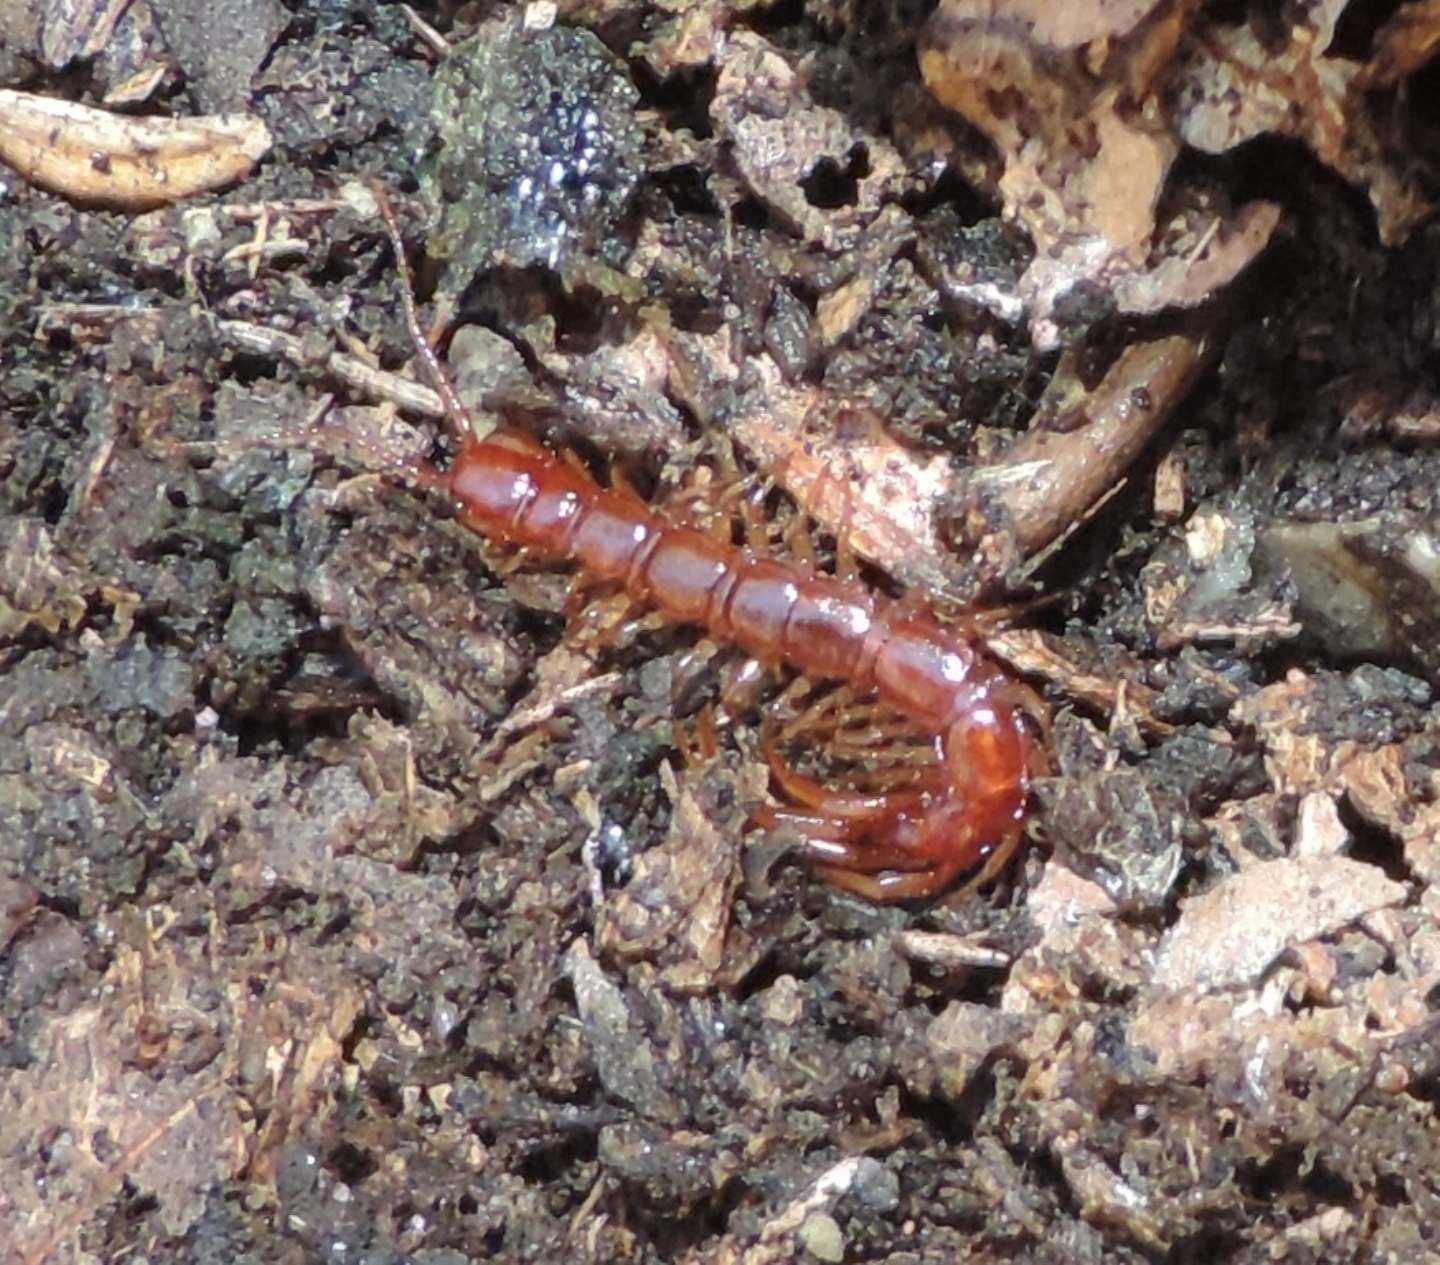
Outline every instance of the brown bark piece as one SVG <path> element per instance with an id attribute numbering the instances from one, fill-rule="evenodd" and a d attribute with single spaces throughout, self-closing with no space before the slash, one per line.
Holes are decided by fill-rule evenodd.
<path id="1" fill-rule="evenodd" d="M 936 98 L 971 121 L 999 148 L 1006 167 L 999 186 L 1008 214 L 1020 222 L 1035 241 L 1036 257 L 1022 281 L 1032 336 L 1043 349 L 1060 343 L 1056 314 L 1060 301 L 1083 284 L 1095 284 L 1112 295 L 1121 311 L 1139 314 L 1198 303 L 1229 281 L 1265 246 L 1278 220 L 1278 207 L 1256 204 L 1236 213 L 1197 202 L 1186 212 L 1160 217 L 1162 193 L 1181 144 L 1165 116 L 1161 93 L 1195 6 L 1188 0 L 1131 0 L 1125 3 L 1040 4 L 1037 0 L 945 0 L 921 37 L 921 73 Z"/>
<path id="2" fill-rule="evenodd" d="M 1333 857 L 1302 859 L 1283 858 L 1251 867 L 1185 904 L 1180 919 L 1162 941 L 1156 964 L 1155 985 L 1168 991 L 1216 991 L 1257 980 L 1285 949 L 1334 932 L 1377 910 L 1397 905 L 1406 897 L 1405 887 L 1386 878 L 1380 868 L 1349 859 Z"/>
<path id="3" fill-rule="evenodd" d="M 1180 138 L 1205 153 L 1224 153 L 1260 135 L 1291 136 L 1304 142 L 1324 164 L 1367 193 L 1376 211 L 1382 243 L 1397 244 L 1429 213 L 1434 204 L 1417 167 L 1394 161 L 1395 121 L 1373 112 L 1365 94 L 1372 84 L 1361 63 L 1331 53 L 1335 29 L 1346 3 L 1333 1 L 1300 7 L 1281 48 L 1262 41 L 1249 23 L 1207 25 L 1174 76 L 1175 124 Z M 1435 17 L 1410 13 L 1414 6 L 1405 6 L 1403 21 L 1416 20 L 1412 34 L 1388 36 L 1382 46 L 1389 51 L 1374 73 L 1383 81 L 1393 80 L 1416 60 L 1408 50 L 1424 50 L 1432 36 L 1425 32 Z"/>

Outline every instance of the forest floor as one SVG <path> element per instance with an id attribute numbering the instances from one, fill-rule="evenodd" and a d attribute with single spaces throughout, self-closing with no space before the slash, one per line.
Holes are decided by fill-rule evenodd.
<path id="1" fill-rule="evenodd" d="M 852 0 L 405 6 L 345 0 L 155 0 L 124 6 L 6 6 L 0 18 L 6 168 L 0 167 L 0 1235 L 21 1261 L 1070 1262 L 1420 1261 L 1440 1253 L 1440 894 L 1440 637 L 1440 227 L 1435 4 L 1086 4 L 946 0 L 938 9 Z M 399 211 L 424 307 L 467 400 L 676 513 L 721 513 L 727 489 L 752 487 L 778 554 L 858 555 L 863 582 L 962 620 L 992 658 L 1044 697 L 1053 718 L 1018 860 L 980 893 L 881 908 L 831 888 L 749 814 L 772 793 L 761 725 L 787 705 L 781 676 L 737 706 L 731 654 L 696 630 L 643 621 L 559 566 L 475 538 L 400 471 L 446 451 L 437 394 L 413 360 L 376 184 Z M 193 163 L 193 150 L 18 149 L 39 97 L 193 118 L 229 112 L 267 142 L 217 190 L 184 198 L 93 184 Z M 235 142 L 204 132 L 201 155 L 236 162 Z"/>

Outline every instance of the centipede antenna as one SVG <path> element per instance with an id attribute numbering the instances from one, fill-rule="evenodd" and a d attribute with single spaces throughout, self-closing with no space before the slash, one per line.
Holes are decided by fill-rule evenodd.
<path id="1" fill-rule="evenodd" d="M 421 326 L 415 301 L 413 275 L 406 254 L 398 223 L 391 204 L 382 186 L 373 181 L 370 186 L 392 247 L 401 281 L 401 304 L 407 331 L 434 389 L 439 396 L 452 428 L 458 436 L 477 434 L 471 415 L 460 399 L 448 372 L 430 344 Z"/>

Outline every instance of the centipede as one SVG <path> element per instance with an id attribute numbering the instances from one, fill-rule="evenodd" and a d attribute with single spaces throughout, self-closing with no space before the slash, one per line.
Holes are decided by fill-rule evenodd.
<path id="1" fill-rule="evenodd" d="M 671 521 L 623 481 L 605 487 L 584 468 L 518 428 L 502 426 L 481 436 L 421 326 L 400 229 L 386 197 L 377 189 L 377 202 L 396 259 L 404 318 L 414 349 L 440 399 L 457 451 L 443 469 L 417 459 L 406 468 L 408 480 L 447 499 L 459 523 L 490 542 L 522 548 L 537 559 L 569 562 L 598 584 L 616 587 L 674 624 L 696 626 L 721 645 L 732 645 L 769 668 L 842 684 L 853 696 L 873 699 L 912 726 L 932 757 L 903 785 L 875 789 L 828 785 L 788 764 L 772 732 L 762 743 L 779 803 L 758 806 L 750 815 L 752 826 L 788 831 L 819 879 L 880 905 L 927 900 L 947 892 L 968 874 L 967 890 L 1000 874 L 1019 848 L 1033 779 L 1045 770 L 1043 743 L 1048 713 L 1039 696 L 986 655 L 976 627 L 943 624 L 929 612 L 803 561 L 777 559 L 696 526 Z"/>

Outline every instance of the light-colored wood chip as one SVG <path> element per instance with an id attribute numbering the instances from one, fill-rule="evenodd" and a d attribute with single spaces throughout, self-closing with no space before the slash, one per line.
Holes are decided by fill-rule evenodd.
<path id="1" fill-rule="evenodd" d="M 273 139 L 260 119 L 242 114 L 199 116 L 186 119 L 126 116 L 71 102 L 10 90 L 0 90 L 0 156 L 29 182 L 79 202 L 137 210 L 153 208 L 225 186 L 245 177 L 269 150 Z"/>

